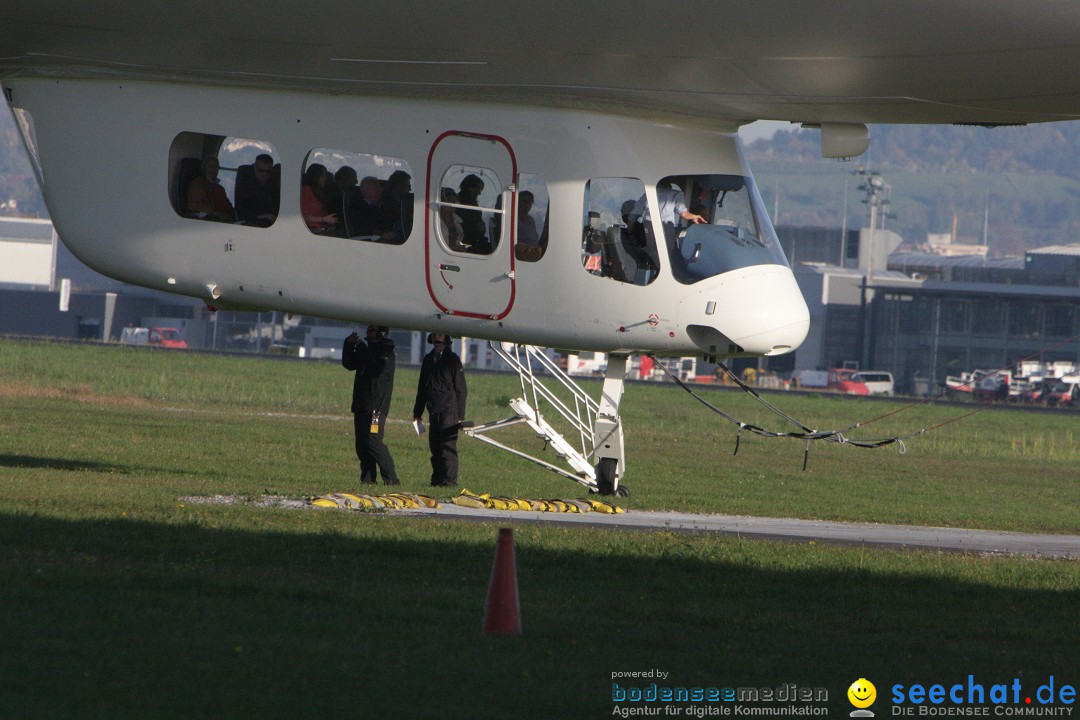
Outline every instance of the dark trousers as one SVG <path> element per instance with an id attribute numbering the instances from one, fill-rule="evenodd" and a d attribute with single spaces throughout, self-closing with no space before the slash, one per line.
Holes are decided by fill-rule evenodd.
<path id="1" fill-rule="evenodd" d="M 458 426 L 456 420 L 448 421 L 454 423 L 448 427 L 442 427 L 443 419 L 439 416 L 431 416 L 428 436 L 432 470 L 431 485 L 436 486 L 449 486 L 456 485 L 458 473 L 458 454 L 457 450 Z"/>
<path id="2" fill-rule="evenodd" d="M 385 417 L 380 421 L 377 432 L 371 432 L 371 415 L 366 413 L 354 413 L 355 444 L 356 452 L 361 467 L 360 479 L 362 483 L 376 483 L 376 467 L 381 472 L 384 483 L 390 485 L 399 483 L 392 457 L 383 440 L 385 429 Z"/>

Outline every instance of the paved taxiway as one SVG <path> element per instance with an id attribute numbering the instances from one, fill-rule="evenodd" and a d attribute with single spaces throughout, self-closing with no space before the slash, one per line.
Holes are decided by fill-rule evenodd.
<path id="1" fill-rule="evenodd" d="M 388 515 L 417 516 L 506 524 L 570 525 L 628 530 L 692 533 L 712 533 L 751 539 L 797 542 L 818 542 L 870 547 L 904 548 L 985 554 L 1001 554 L 1080 559 L 1080 535 L 1038 534 L 969 529 L 823 521 L 745 516 L 707 515 L 674 512 L 632 511 L 614 515 L 596 513 L 562 513 L 484 509 L 459 506 L 441 498 L 439 509 L 407 509 L 381 511 Z M 217 495 L 180 498 L 185 502 L 220 504 L 253 504 L 264 507 L 313 508 L 306 501 L 278 496 L 267 496 L 257 499 Z"/>
<path id="2" fill-rule="evenodd" d="M 443 501 L 439 509 L 400 511 L 409 513 L 478 521 L 539 524 L 564 524 L 621 529 L 694 533 L 714 533 L 745 538 L 903 548 L 926 549 L 955 552 L 1009 554 L 1080 559 L 1080 535 L 1035 534 L 965 529 L 790 519 L 742 516 L 706 515 L 672 512 L 632 511 L 616 515 L 508 511 L 462 507 Z"/>

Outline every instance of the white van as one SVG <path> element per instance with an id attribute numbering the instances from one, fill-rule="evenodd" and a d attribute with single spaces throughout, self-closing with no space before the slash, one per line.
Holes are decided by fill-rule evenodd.
<path id="1" fill-rule="evenodd" d="M 859 372 L 852 377 L 852 381 L 860 382 L 864 383 L 869 391 L 869 395 L 880 395 L 891 397 L 894 395 L 894 381 L 891 373 L 883 371 L 872 371 L 868 370 Z"/>

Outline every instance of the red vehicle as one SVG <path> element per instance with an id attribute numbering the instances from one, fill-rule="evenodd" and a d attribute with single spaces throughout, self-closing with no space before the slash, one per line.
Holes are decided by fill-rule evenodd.
<path id="1" fill-rule="evenodd" d="M 869 387 L 858 376 L 860 371 L 853 369 L 844 369 L 836 368 L 829 370 L 828 381 L 828 388 L 835 391 L 847 394 L 860 395 L 870 395 Z"/>
<path id="2" fill-rule="evenodd" d="M 187 349 L 187 344 L 178 328 L 170 327 L 151 327 L 148 344 L 154 346 L 159 346 L 165 348 L 172 348 Z"/>
<path id="3" fill-rule="evenodd" d="M 1014 395 L 1018 397 L 1021 391 L 1019 384 L 1015 384 L 1015 392 L 1013 392 L 1014 383 L 1012 373 L 1007 371 L 999 371 L 995 373 L 989 373 L 981 377 L 976 381 L 973 393 L 976 398 L 984 402 L 1007 401 Z"/>
<path id="4" fill-rule="evenodd" d="M 1047 381 L 1045 389 L 1040 399 L 1045 405 L 1053 407 L 1071 407 L 1077 405 L 1080 394 L 1080 384 L 1058 380 Z"/>

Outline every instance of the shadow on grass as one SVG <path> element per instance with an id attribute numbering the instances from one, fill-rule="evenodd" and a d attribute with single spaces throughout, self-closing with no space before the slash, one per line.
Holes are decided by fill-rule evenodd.
<path id="1" fill-rule="evenodd" d="M 146 474 L 205 477 L 206 473 L 205 468 L 180 469 L 132 465 L 125 465 L 83 460 L 0 453 L 0 468 L 57 470 L 67 472 L 88 472 L 113 473 L 129 475 L 142 473 Z"/>
<path id="2" fill-rule="evenodd" d="M 672 539 L 649 552 L 631 553 L 626 537 L 598 530 L 588 552 L 551 549 L 539 533 L 518 532 L 517 560 L 525 637 L 485 637 L 479 629 L 493 554 L 495 527 L 473 526 L 440 533 L 434 523 L 411 526 L 440 540 L 401 539 L 402 519 L 351 515 L 349 533 L 253 532 L 125 521 L 77 522 L 0 514 L 0 638 L 0 718 L 226 717 L 297 718 L 555 718 L 610 717 L 612 672 L 662 669 L 671 686 L 825 687 L 833 713 L 850 711 L 844 693 L 855 678 L 870 678 L 884 699 L 893 683 L 957 683 L 972 674 L 987 685 L 1019 681 L 1031 691 L 1052 674 L 1064 683 L 1080 664 L 1077 592 L 1035 590 L 953 579 L 948 567 L 966 560 L 932 557 L 925 565 L 946 571 L 844 569 L 828 559 L 847 552 L 853 568 L 861 551 L 716 540 L 698 544 Z M 770 557 L 806 557 L 797 570 L 782 570 Z"/>
<path id="3" fill-rule="evenodd" d="M 77 472 L 89 471 L 94 472 L 129 472 L 126 467 L 89 461 L 10 454 L 0 454 L 0 467 L 17 468 L 47 469 Z"/>

